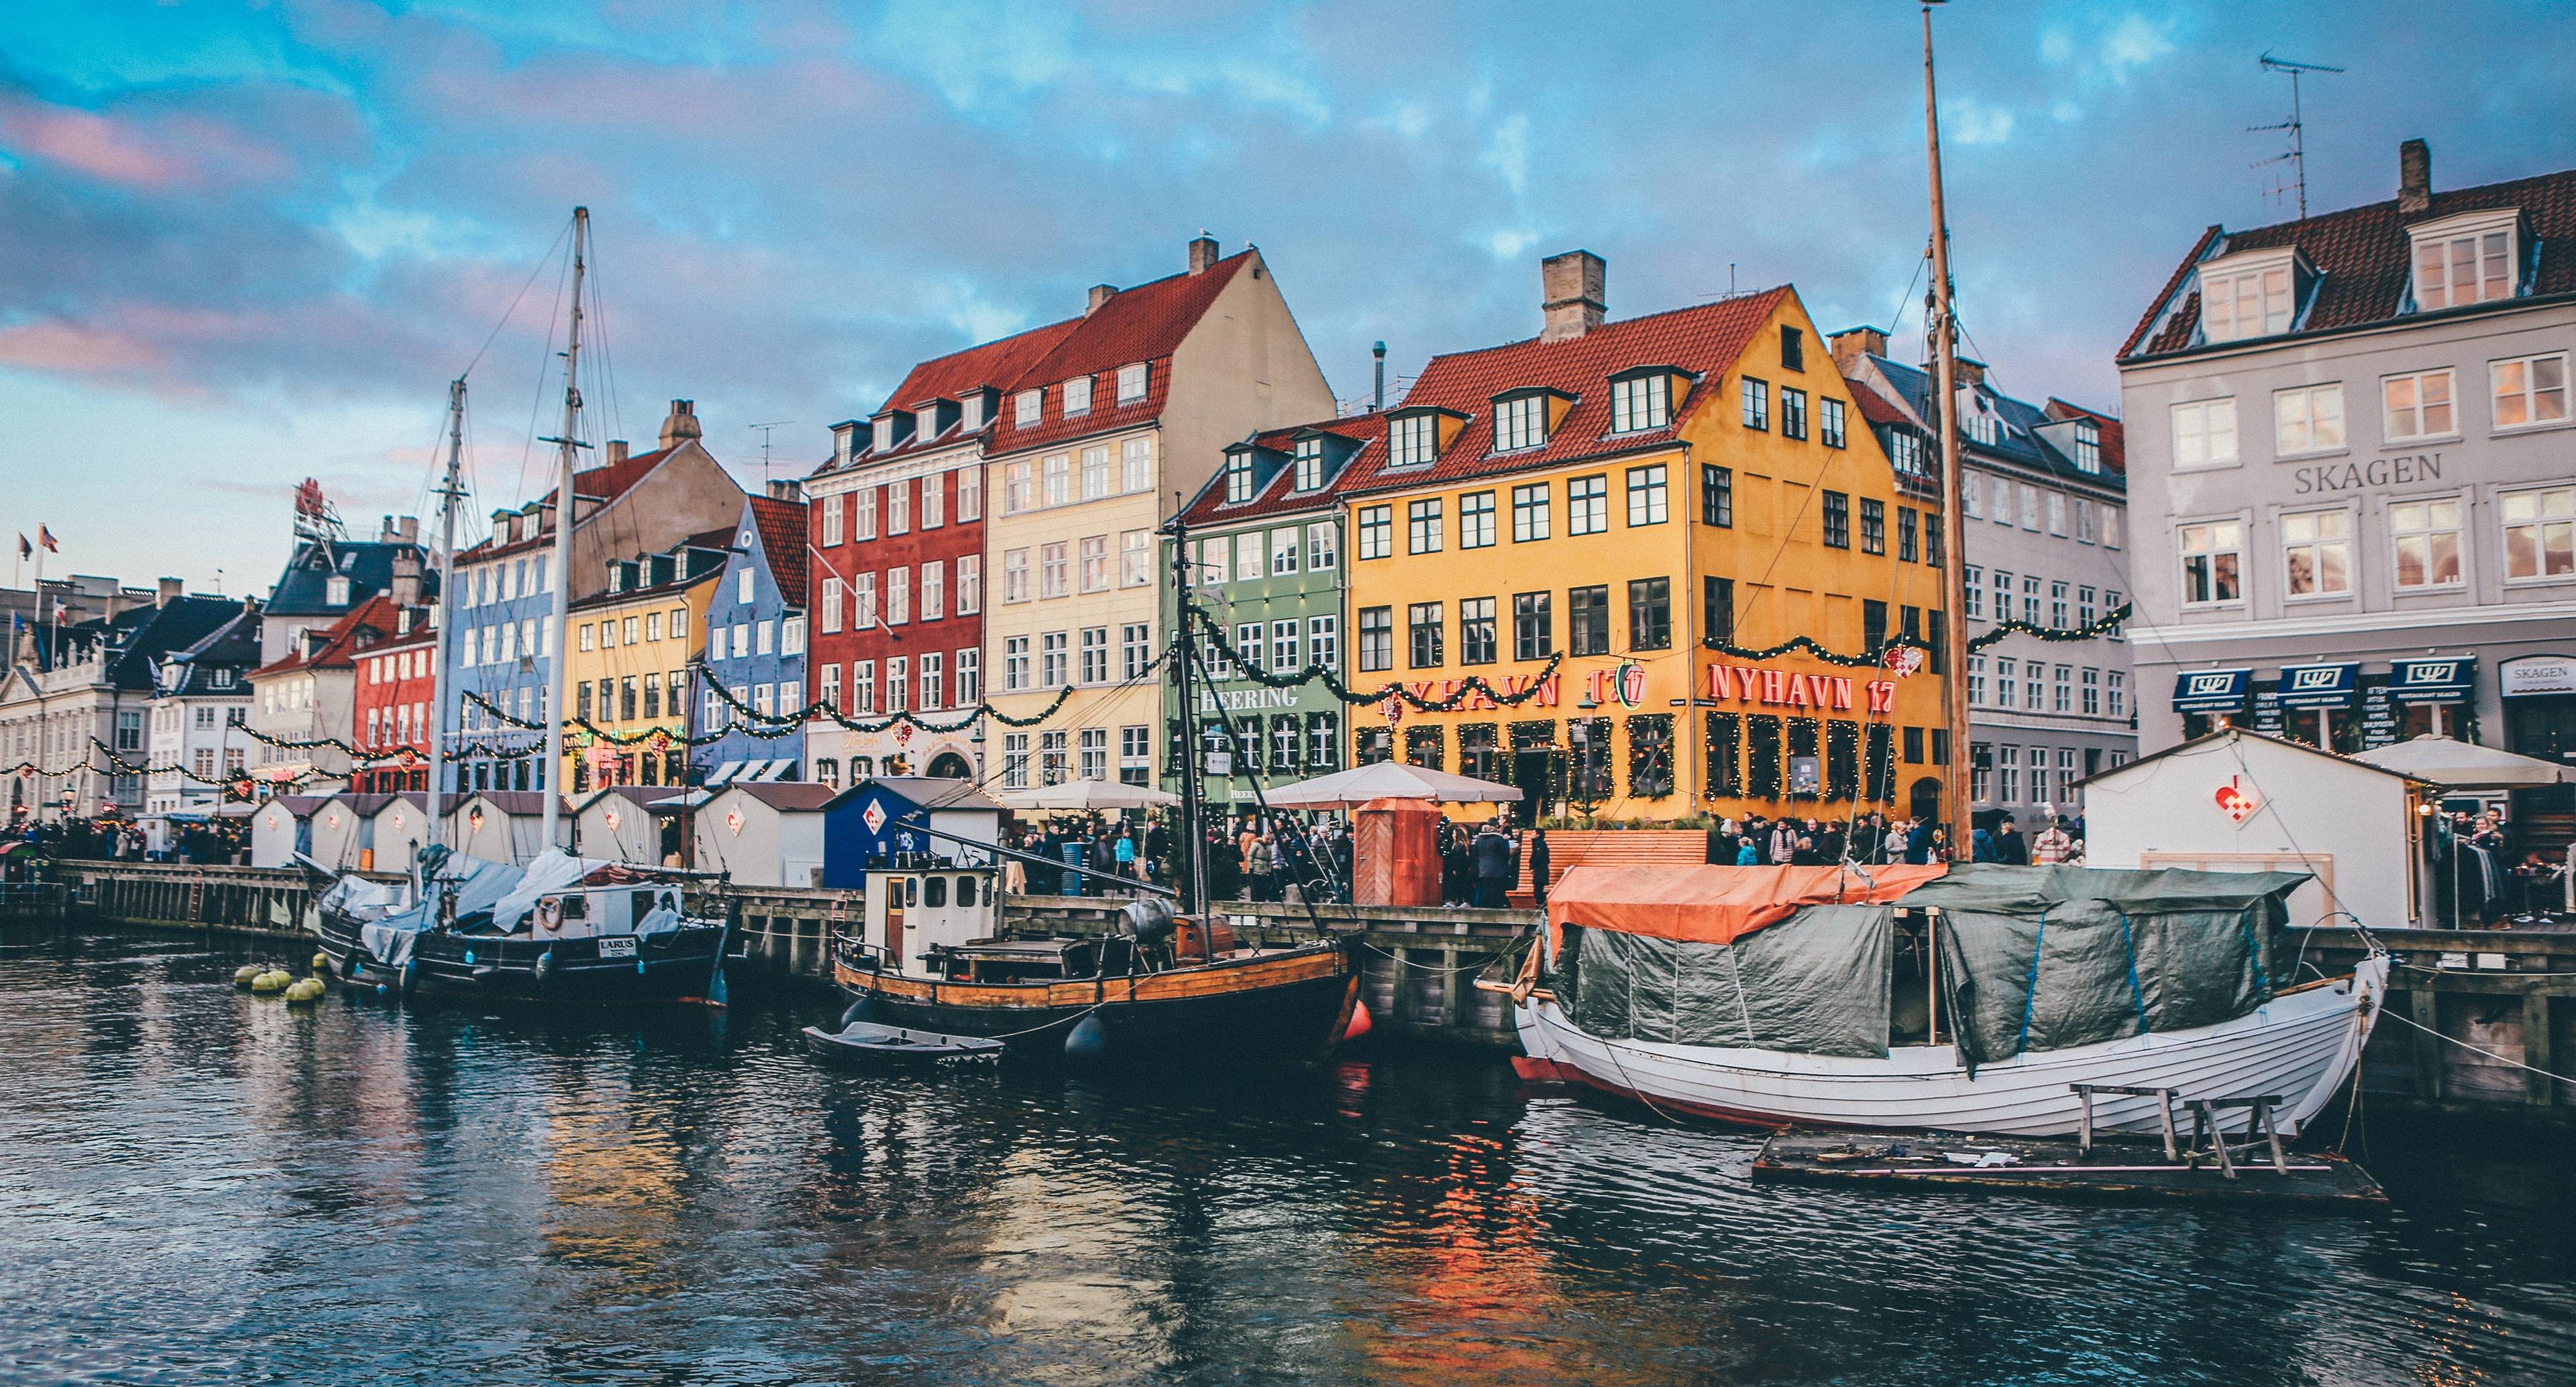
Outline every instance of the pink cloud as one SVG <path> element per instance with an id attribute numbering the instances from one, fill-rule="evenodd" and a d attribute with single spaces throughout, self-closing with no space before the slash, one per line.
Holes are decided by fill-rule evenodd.
<path id="1" fill-rule="evenodd" d="M 196 172 L 188 162 L 145 146 L 134 133 L 106 117 L 72 108 L 21 101 L 0 104 L 0 135 L 27 153 L 108 181 L 155 189 L 186 182 Z"/>

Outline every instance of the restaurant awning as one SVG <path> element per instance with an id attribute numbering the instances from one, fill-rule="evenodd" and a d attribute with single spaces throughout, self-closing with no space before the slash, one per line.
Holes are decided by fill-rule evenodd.
<path id="1" fill-rule="evenodd" d="M 2281 667 L 2278 700 L 2281 708 L 2304 710 L 2340 710 L 2352 707 L 2357 694 L 2359 663 L 2346 661 Z"/>
<path id="2" fill-rule="evenodd" d="M 2246 701 L 2252 671 L 2246 668 L 2187 671 L 2178 672 L 2172 707 L 2178 712 L 2223 713 L 2241 713 Z"/>
<path id="3" fill-rule="evenodd" d="M 2391 660 L 2390 700 L 2400 704 L 2434 704 L 2467 702 L 2473 697 L 2477 663 L 2471 655 Z"/>

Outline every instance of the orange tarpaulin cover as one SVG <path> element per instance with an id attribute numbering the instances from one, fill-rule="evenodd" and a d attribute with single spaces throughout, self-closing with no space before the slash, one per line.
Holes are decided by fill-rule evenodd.
<path id="1" fill-rule="evenodd" d="M 1564 924 L 1688 942 L 1729 943 L 1743 935 L 1786 920 L 1800 908 L 1811 905 L 1887 903 L 1946 873 L 1946 864 L 1871 866 L 1865 879 L 1857 869 L 1835 866 L 1700 866 L 1653 868 L 1572 867 L 1550 889 L 1548 905 L 1552 944 L 1561 944 Z"/>

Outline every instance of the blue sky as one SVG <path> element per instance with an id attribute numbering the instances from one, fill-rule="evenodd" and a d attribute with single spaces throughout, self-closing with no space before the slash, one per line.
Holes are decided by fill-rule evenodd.
<path id="1" fill-rule="evenodd" d="M 1614 317 L 1790 281 L 1827 328 L 1901 318 L 1899 355 L 1917 351 L 1916 262 L 1925 237 L 1916 10 L 1900 2 L 1587 6 L 893 0 L 880 4 L 373 5 L 332 0 L 240 5 L 95 1 L 0 8 L 0 535 L 48 523 L 65 544 L 48 568 L 263 591 L 285 554 L 289 487 L 317 475 L 352 519 L 422 509 L 447 381 L 476 356 L 471 452 L 478 505 L 511 503 L 543 483 L 530 446 L 556 276 L 547 269 L 496 339 L 492 332 L 581 201 L 593 209 L 612 375 L 593 391 L 595 437 L 649 438 L 669 398 L 693 397 L 716 454 L 756 483 L 761 422 L 773 420 L 782 476 L 825 452 L 827 424 L 871 410 L 911 361 L 1079 310 L 1086 287 L 1172 273 L 1197 230 L 1262 247 L 1337 392 L 1363 396 L 1376 338 L 1403 377 L 1430 355 L 1533 333 L 1539 256 L 1580 245 L 1606 256 Z M 2307 84 L 2310 205 L 2319 210 L 2391 196 L 2399 139 L 2427 137 L 2441 188 L 2576 166 L 2576 7 L 2538 4 L 2057 4 L 1962 0 L 1937 16 L 1961 314 L 2003 389 L 2117 405 L 2110 353 L 2202 225 L 2254 226 L 2290 215 L 2265 189 L 2289 88 L 2255 64 L 2266 49 L 2350 69 Z"/>

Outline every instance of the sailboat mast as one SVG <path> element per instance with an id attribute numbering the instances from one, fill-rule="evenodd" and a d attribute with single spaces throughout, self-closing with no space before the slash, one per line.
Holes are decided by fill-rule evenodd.
<path id="1" fill-rule="evenodd" d="M 574 218 L 572 292 L 566 360 L 564 411 L 558 446 L 551 615 L 548 627 L 548 694 L 541 712 L 546 728 L 541 787 L 543 795 L 541 844 L 548 849 L 556 845 L 560 816 L 559 780 L 563 753 L 563 711 L 568 705 L 568 662 L 563 651 L 550 648 L 554 634 L 567 630 L 571 580 L 572 536 L 577 510 L 575 487 L 578 413 L 581 405 L 578 376 L 588 216 L 586 207 L 575 207 Z"/>
<path id="2" fill-rule="evenodd" d="M 1173 551 L 1172 572 L 1176 595 L 1175 620 L 1170 649 L 1178 705 L 1181 772 L 1180 837 L 1175 855 L 1187 879 L 1177 901 L 1183 915 L 1197 914 L 1206 908 L 1205 845 L 1200 819 L 1199 753 L 1195 730 L 1192 662 L 1188 657 L 1189 642 L 1193 639 L 1189 549 L 1185 519 L 1176 513 L 1171 527 Z"/>
<path id="3" fill-rule="evenodd" d="M 441 525 L 438 554 L 440 593 L 433 637 L 432 692 L 430 703 L 437 721 L 431 741 L 426 808 L 432 840 L 443 842 L 442 785 L 447 766 L 448 698 L 450 690 L 450 650 L 454 638 L 456 589 L 454 558 L 456 514 L 461 500 L 461 422 L 467 386 L 464 377 L 451 382 L 449 421 L 450 449 L 441 488 Z"/>
<path id="4" fill-rule="evenodd" d="M 1933 307 L 1926 324 L 1936 355 L 1936 402 L 1941 451 L 1943 554 L 1943 684 L 1951 762 L 1944 783 L 1944 806 L 1954 858 L 1967 853 L 1973 808 L 1967 683 L 1963 515 L 1957 395 L 1956 338 L 1937 110 L 1931 23 L 1932 3 L 1922 6 L 1925 108 L 1930 207 Z"/>

